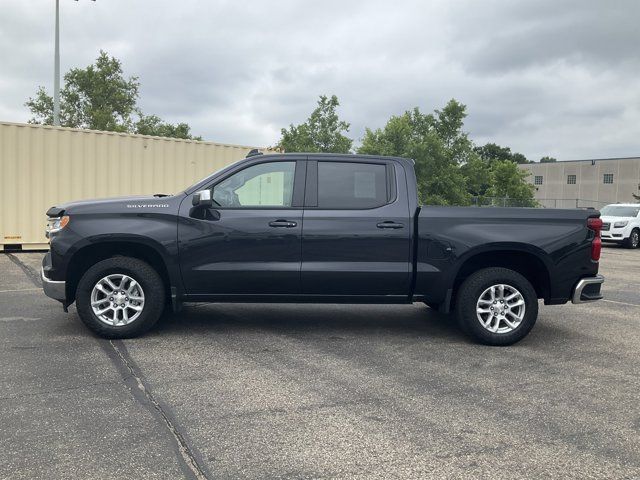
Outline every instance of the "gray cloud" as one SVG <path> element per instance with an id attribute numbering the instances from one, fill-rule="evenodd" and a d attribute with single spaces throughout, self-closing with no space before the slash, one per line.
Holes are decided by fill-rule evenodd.
<path id="1" fill-rule="evenodd" d="M 367 127 L 382 127 L 389 116 L 417 106 L 427 112 L 455 98 L 468 105 L 467 130 L 477 143 L 498 142 L 535 159 L 548 154 L 562 159 L 637 155 L 640 89 L 636 79 L 640 66 L 637 50 L 640 35 L 634 24 L 640 13 L 640 4 L 634 1 L 471 1 L 306 1 L 285 0 L 272 2 L 121 0 L 62 0 L 62 70 L 91 63 L 100 48 L 121 59 L 127 75 L 139 75 L 142 86 L 140 103 L 145 113 L 155 113 L 168 120 L 190 122 L 195 133 L 215 141 L 246 144 L 272 145 L 277 141 L 280 128 L 306 119 L 319 94 L 337 94 L 342 102 L 341 115 L 352 124 L 351 135 L 359 140 Z M 23 103 L 41 85 L 52 87 L 53 7 L 52 0 L 3 0 L 0 23 L 0 120 L 25 121 L 30 117 Z"/>
<path id="2" fill-rule="evenodd" d="M 640 62 L 636 53 L 638 37 L 637 16 L 639 12 L 637 2 L 611 2 L 575 0 L 561 2 L 546 0 L 524 3 L 489 2 L 485 5 L 483 18 L 464 17 L 464 22 L 458 23 L 458 35 L 476 38 L 472 48 L 466 48 L 465 63 L 469 70 L 490 75 L 495 72 L 516 71 L 525 68 L 539 67 L 559 61 L 591 69 L 620 68 L 627 64 L 635 68 Z"/>

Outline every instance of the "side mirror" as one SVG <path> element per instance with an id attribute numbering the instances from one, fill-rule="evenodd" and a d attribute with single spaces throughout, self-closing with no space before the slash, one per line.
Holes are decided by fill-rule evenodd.
<path id="1" fill-rule="evenodd" d="M 211 197 L 211 190 L 202 190 L 193 194 L 192 201 L 192 205 L 198 207 L 210 207 L 213 205 L 213 201 Z"/>

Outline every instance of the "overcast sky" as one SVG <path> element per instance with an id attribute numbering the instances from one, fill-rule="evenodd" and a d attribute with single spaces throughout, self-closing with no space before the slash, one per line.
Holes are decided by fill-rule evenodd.
<path id="1" fill-rule="evenodd" d="M 434 1 L 274 0 L 270 1 L 162 0 L 61 0 L 61 71 L 93 62 L 101 48 L 124 62 L 125 75 L 137 75 L 141 81 L 140 104 L 146 114 L 154 113 L 171 122 L 186 121 L 196 134 L 213 141 L 263 146 L 276 144 L 281 127 L 306 120 L 320 94 L 339 95 L 341 117 L 351 123 L 350 135 L 358 142 L 367 127 L 380 128 L 390 116 L 417 106 L 426 112 L 442 106 L 453 97 L 469 107 L 465 128 L 476 143 L 496 142 L 535 160 L 546 154 L 562 159 L 640 156 L 640 1 L 533 0 L 529 1 Z M 26 122 L 30 115 L 23 103 L 41 85 L 52 91 L 53 76 L 54 0 L 0 0 L 0 120 Z"/>

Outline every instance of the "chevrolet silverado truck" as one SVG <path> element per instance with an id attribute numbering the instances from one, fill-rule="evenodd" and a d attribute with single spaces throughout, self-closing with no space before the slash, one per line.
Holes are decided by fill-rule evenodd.
<path id="1" fill-rule="evenodd" d="M 107 338 L 137 337 L 155 324 L 167 306 L 177 312 L 184 302 L 292 302 L 404 304 L 420 301 L 444 314 L 453 313 L 464 332 L 485 345 L 509 345 L 525 337 L 537 321 L 539 298 L 547 305 L 588 302 L 602 298 L 600 291 L 604 278 L 598 274 L 602 223 L 596 210 L 563 210 L 419 206 L 413 161 L 403 158 L 357 155 L 317 154 L 287 154 L 265 155 L 253 150 L 246 158 L 219 171 L 175 195 L 160 195 L 73 202 L 53 207 L 47 211 L 50 250 L 42 262 L 43 291 L 66 307 L 75 302 L 79 317 L 94 333 Z"/>

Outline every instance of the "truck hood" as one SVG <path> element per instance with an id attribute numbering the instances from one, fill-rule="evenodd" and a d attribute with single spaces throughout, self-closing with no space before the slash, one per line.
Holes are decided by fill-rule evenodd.
<path id="1" fill-rule="evenodd" d="M 65 214 L 82 213 L 98 213 L 103 212 L 126 211 L 130 212 L 146 210 L 154 210 L 170 208 L 171 205 L 175 203 L 177 198 L 182 196 L 163 196 L 146 195 L 142 196 L 128 196 L 98 199 L 92 199 L 68 202 L 52 207 L 47 211 L 47 215 L 51 217 L 57 217 Z"/>

